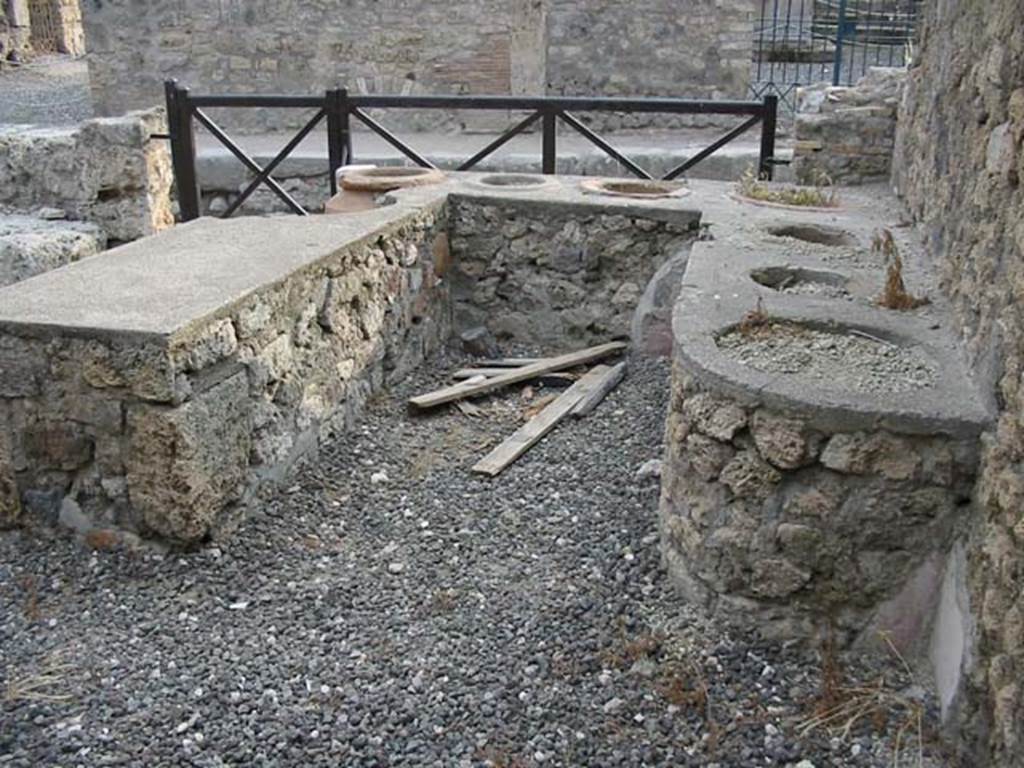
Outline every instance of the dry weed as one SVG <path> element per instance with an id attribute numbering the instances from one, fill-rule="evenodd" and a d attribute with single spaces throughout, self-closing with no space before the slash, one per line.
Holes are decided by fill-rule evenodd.
<path id="1" fill-rule="evenodd" d="M 878 305 L 890 309 L 904 311 L 913 309 L 928 304 L 929 300 L 924 297 L 915 297 L 907 291 L 902 274 L 903 266 L 897 245 L 890 230 L 882 229 L 874 234 L 872 241 L 872 254 L 883 256 L 886 267 L 886 280 L 882 295 L 878 298 Z"/>
<path id="2" fill-rule="evenodd" d="M 24 575 L 18 579 L 18 583 L 24 594 L 24 599 L 23 614 L 26 620 L 30 623 L 34 623 L 38 621 L 43 617 L 39 605 L 39 598 L 37 582 L 34 576 L 28 575 Z"/>
<path id="3" fill-rule="evenodd" d="M 521 757 L 513 754 L 504 748 L 496 747 L 488 747 L 478 752 L 477 758 L 483 761 L 491 768 L 527 768 L 528 763 Z"/>
<path id="4" fill-rule="evenodd" d="M 758 329 L 768 326 L 770 318 L 764 307 L 762 298 L 759 295 L 754 309 L 748 311 L 742 318 L 738 327 L 739 332 L 744 335 L 749 335 Z"/>
<path id="5" fill-rule="evenodd" d="M 619 628 L 619 641 L 611 648 L 606 649 L 599 654 L 599 659 L 606 668 L 628 668 L 638 661 L 651 658 L 658 654 L 666 640 L 665 635 L 659 632 L 646 632 L 631 638 L 627 638 L 624 625 L 620 623 Z"/>
<path id="6" fill-rule="evenodd" d="M 60 689 L 66 687 L 68 673 L 74 668 L 72 664 L 66 663 L 60 653 L 54 653 L 46 658 L 39 671 L 12 677 L 6 683 L 5 700 L 10 703 L 25 702 L 57 703 L 67 701 L 73 697 L 67 693 L 61 693 Z"/>
<path id="7" fill-rule="evenodd" d="M 814 705 L 812 714 L 798 723 L 796 729 L 798 737 L 803 738 L 817 730 L 824 730 L 830 735 L 846 739 L 860 726 L 869 725 L 877 733 L 882 733 L 894 723 L 896 728 L 893 749 L 893 767 L 900 767 L 905 741 L 909 735 L 916 743 L 916 764 L 922 767 L 924 758 L 924 708 L 921 702 L 900 692 L 882 676 L 872 684 L 852 685 L 846 683 L 836 646 L 834 630 L 830 624 L 823 640 L 821 649 L 822 671 L 822 691 Z M 910 667 L 885 633 L 880 636 L 913 680 L 913 675 Z"/>
<path id="8" fill-rule="evenodd" d="M 748 168 L 738 183 L 738 191 L 740 195 L 758 201 L 802 207 L 839 207 L 839 198 L 831 179 L 822 172 L 817 175 L 814 185 L 810 186 L 773 185 L 757 177 L 752 168 Z"/>

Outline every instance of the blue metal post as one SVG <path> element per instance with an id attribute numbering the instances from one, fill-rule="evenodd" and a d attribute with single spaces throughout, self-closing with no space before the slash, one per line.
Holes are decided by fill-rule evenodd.
<path id="1" fill-rule="evenodd" d="M 837 87 L 840 83 L 843 57 L 843 45 L 846 28 L 846 17 L 847 0 L 839 0 L 839 6 L 837 16 L 835 53 L 834 57 L 833 72 L 833 85 Z"/>

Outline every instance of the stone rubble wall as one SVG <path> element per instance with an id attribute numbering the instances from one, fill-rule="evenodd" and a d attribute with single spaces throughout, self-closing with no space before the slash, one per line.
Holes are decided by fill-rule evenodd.
<path id="1" fill-rule="evenodd" d="M 82 56 L 86 54 L 84 29 L 82 15 L 82 3 L 86 0 L 52 0 L 55 4 L 55 11 L 59 24 L 57 32 L 56 47 L 59 52 L 73 56 Z"/>
<path id="2" fill-rule="evenodd" d="M 666 457 L 663 465 L 661 515 L 663 551 L 671 574 L 688 598 L 711 608 L 719 617 L 779 639 L 820 637 L 834 629 L 840 642 L 870 641 L 884 628 L 903 652 L 921 652 L 939 593 L 942 562 L 971 490 L 977 450 L 973 439 L 898 434 L 884 430 L 845 432 L 812 428 L 799 413 L 784 413 L 737 400 L 699 382 L 676 359 L 666 431 Z"/>
<path id="3" fill-rule="evenodd" d="M 826 179 L 835 184 L 852 185 L 887 179 L 890 175 L 895 141 L 897 114 L 906 77 L 906 69 L 873 68 L 854 87 L 836 87 L 824 83 L 798 89 L 793 168 L 796 179 L 803 184 L 817 184 Z"/>
<path id="4" fill-rule="evenodd" d="M 1010 767 L 1024 764 L 1024 541 L 1024 341 L 1024 99 L 1024 6 L 1017 0 L 937 0 L 924 6 L 924 22 L 917 59 L 911 69 L 900 115 L 892 181 L 927 234 L 927 241 L 977 376 L 996 397 L 1001 410 L 997 427 L 984 442 L 981 476 L 976 491 L 975 524 L 967 541 L 966 591 L 970 613 L 958 711 L 963 750 L 975 763 Z"/>
<path id="5" fill-rule="evenodd" d="M 686 258 L 696 222 L 690 217 L 649 218 L 650 214 L 627 215 L 598 208 L 462 197 L 452 200 L 452 247 L 456 257 L 452 276 L 456 324 L 460 329 L 484 325 L 498 338 L 548 346 L 568 343 L 591 344 L 630 336 L 635 311 L 647 285 L 667 260 Z M 661 296 L 662 324 L 670 335 L 670 310 L 676 294 Z M 655 337 L 657 328 L 644 328 L 644 336 Z M 656 308 L 647 308 L 654 318 Z"/>
<path id="6" fill-rule="evenodd" d="M 342 83 L 355 93 L 632 95 L 746 98 L 749 78 L 755 0 L 690 0 L 682 5 L 661 0 L 634 2 L 539 0 L 478 0 L 443 3 L 358 0 L 344 5 L 286 0 L 243 2 L 239 0 L 151 0 L 143 14 L 128 0 L 84 0 L 84 15 L 93 99 L 98 114 L 114 114 L 163 102 L 163 80 L 173 76 L 197 92 L 316 94 Z M 515 117 L 506 113 L 390 111 L 380 113 L 385 124 L 403 129 L 502 127 Z M 232 127 L 259 130 L 299 127 L 305 119 L 298 110 L 213 110 L 214 117 Z M 627 118 L 608 114 L 594 118 L 603 127 L 637 127 L 651 122 L 651 116 Z"/>
<path id="7" fill-rule="evenodd" d="M 368 397 L 387 380 L 406 374 L 450 335 L 450 303 L 444 274 L 449 259 L 444 208 L 434 205 L 369 237 L 343 246 L 335 254 L 265 290 L 235 302 L 228 310 L 169 337 L 119 337 L 0 333 L 0 507 L 0 523 L 13 524 L 21 514 L 66 525 L 84 534 L 103 529 L 116 536 L 153 535 L 180 542 L 194 542 L 229 527 L 260 487 L 279 479 L 298 458 L 316 449 L 319 440 L 352 425 Z"/>
<path id="8" fill-rule="evenodd" d="M 20 54 L 31 48 L 28 6 L 27 0 L 15 0 L 11 2 L 5 1 L 0 3 L 0 68 L 4 67 L 4 63 L 9 55 L 16 52 Z"/>
<path id="9" fill-rule="evenodd" d="M 49 27 L 45 45 L 40 45 L 43 30 L 39 28 L 42 23 L 37 21 L 35 25 L 29 0 L 0 0 L 0 68 L 9 53 L 36 53 L 57 52 L 74 56 L 85 55 L 85 42 L 81 8 L 81 0 L 49 0 Z"/>
<path id="10" fill-rule="evenodd" d="M 74 128 L 45 128 L 29 126 L 0 126 L 0 207 L 26 212 L 47 208 L 63 210 L 69 219 L 95 223 L 109 240 L 130 241 L 156 232 L 173 225 L 171 194 L 173 179 L 168 148 L 164 140 L 150 139 L 151 134 L 167 132 L 163 110 L 157 109 L 111 118 L 91 119 Z"/>
<path id="11" fill-rule="evenodd" d="M 659 0 L 636 0 L 626 3 L 615 0 L 550 0 L 548 15 L 547 82 L 549 95 L 591 95 L 637 97 L 650 96 L 701 99 L 749 99 L 755 13 L 755 0 L 689 0 L 683 4 Z M 647 114 L 621 115 L 602 113 L 584 116 L 599 130 L 634 129 L 650 126 L 703 126 L 735 123 L 735 119 L 721 116 L 654 116 Z"/>

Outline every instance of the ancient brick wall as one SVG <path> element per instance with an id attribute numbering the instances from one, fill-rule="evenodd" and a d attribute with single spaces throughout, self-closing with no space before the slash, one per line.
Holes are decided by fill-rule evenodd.
<path id="1" fill-rule="evenodd" d="M 542 9 L 529 0 L 404 4 L 396 0 L 313 3 L 287 0 L 160 0 L 148 4 L 145 14 L 125 0 L 84 0 L 83 7 L 94 101 L 101 114 L 116 114 L 135 105 L 149 105 L 163 100 L 163 79 L 173 77 L 201 92 L 316 94 L 343 83 L 356 92 L 389 93 L 537 93 L 542 87 L 539 35 L 543 22 Z M 252 127 L 291 125 L 306 121 L 296 110 L 261 113 L 248 111 L 232 113 L 231 122 Z M 416 127 L 416 123 L 391 114 L 386 122 Z M 447 118 L 456 128 L 462 118 L 454 114 Z"/>
<path id="2" fill-rule="evenodd" d="M 793 173 L 801 184 L 815 184 L 827 180 L 834 184 L 855 184 L 884 180 L 890 176 L 898 108 L 907 71 L 901 68 L 874 68 L 853 87 L 832 86 L 822 83 L 798 90 L 798 112 L 796 116 Z"/>
<path id="3" fill-rule="evenodd" d="M 967 590 L 975 631 L 973 654 L 965 660 L 961 718 L 965 748 L 975 755 L 989 755 L 992 766 L 1024 765 L 1024 510 L 1024 299 L 1024 191 L 1019 184 L 1024 170 L 1024 7 L 1019 0 L 938 0 L 927 7 L 918 60 L 911 71 L 898 131 L 893 179 L 915 215 L 926 227 L 933 257 L 939 267 L 974 368 L 994 394 L 1001 409 L 998 427 L 985 443 L 974 525 L 968 536 Z"/>
<path id="4" fill-rule="evenodd" d="M 29 16 L 27 0 L 0 0 L 0 62 L 6 59 L 12 52 L 19 52 L 28 49 L 30 45 L 30 35 Z"/>
<path id="5" fill-rule="evenodd" d="M 595 94 L 607 96 L 666 96 L 696 98 L 747 98 L 751 63 L 755 0 L 688 0 L 674 3 L 663 0 L 639 0 L 627 3 L 604 0 L 551 0 L 548 15 L 547 85 L 549 93 L 571 95 Z M 618 119 L 616 126 L 635 127 L 650 123 L 650 116 L 638 115 Z"/>
<path id="6" fill-rule="evenodd" d="M 611 338 L 629 337 L 636 307 L 644 290 L 660 266 L 674 257 L 686 261 L 686 247 L 694 236 L 695 218 L 690 211 L 666 211 L 629 216 L 617 209 L 544 205 L 459 197 L 452 204 L 453 249 L 458 255 L 451 279 L 455 296 L 455 322 L 459 327 L 487 326 L 497 337 L 535 345 L 596 344 Z"/>
<path id="7" fill-rule="evenodd" d="M 82 0 L 94 100 L 100 114 L 113 114 L 158 103 L 163 98 L 162 80 L 172 76 L 200 91 L 247 93 L 317 93 L 341 83 L 358 92 L 387 93 L 654 95 L 744 97 L 749 70 L 754 0 L 689 0 L 684 4 L 655 0 L 627 4 L 598 0 L 571 3 L 560 0 L 458 0 L 448 3 L 355 0 L 348 3 L 310 3 L 288 0 L 153 0 L 143 14 L 128 0 Z M 423 127 L 479 127 L 479 114 L 434 115 L 420 116 L 388 114 L 388 124 L 410 128 Z M 300 115 L 286 112 L 259 114 L 234 112 L 229 120 L 256 128 L 298 124 Z M 505 123 L 508 116 L 496 115 L 491 118 Z"/>

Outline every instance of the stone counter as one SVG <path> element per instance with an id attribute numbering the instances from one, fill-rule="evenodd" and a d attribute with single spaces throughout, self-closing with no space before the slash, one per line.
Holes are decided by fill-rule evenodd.
<path id="1" fill-rule="evenodd" d="M 978 458 L 978 436 L 988 423 L 990 410 L 974 386 L 954 338 L 946 329 L 942 298 L 911 312 L 888 311 L 876 305 L 885 272 L 869 245 L 873 227 L 887 222 L 883 198 L 873 203 L 868 194 L 843 200 L 844 209 L 831 213 L 782 213 L 735 202 L 717 202 L 713 215 L 727 235 L 694 244 L 674 318 L 672 398 L 667 422 L 660 519 L 663 552 L 669 571 L 688 597 L 711 607 L 717 615 L 774 637 L 812 637 L 833 626 L 842 641 L 873 638 L 878 630 L 890 631 L 899 648 L 919 651 L 927 642 L 946 557 L 965 521 Z M 896 231 L 908 263 L 907 281 L 915 291 L 930 290 L 907 234 Z"/>
<path id="2" fill-rule="evenodd" d="M 583 194 L 576 179 L 562 179 L 525 192 L 484 186 L 476 174 L 454 175 L 443 184 L 395 193 L 376 209 L 353 215 L 200 220 L 0 290 L 0 514 L 8 523 L 22 513 L 81 529 L 113 528 L 183 542 L 193 542 L 228 528 L 264 484 L 278 481 L 298 457 L 315 450 L 319 441 L 352 424 L 369 394 L 405 374 L 451 336 L 454 305 L 469 324 L 487 301 L 479 291 L 495 291 L 495 319 L 531 303 L 539 315 L 564 322 L 554 333 L 514 333 L 515 338 L 560 347 L 630 333 L 633 305 L 644 304 L 640 297 L 664 262 L 682 259 L 700 217 L 687 199 L 640 202 Z M 523 271 L 548 258 L 558 261 L 557 280 L 538 269 L 533 280 L 498 272 L 519 242 L 537 250 L 515 268 Z M 601 302 L 578 327 L 570 322 L 580 293 L 598 285 Z M 571 236 L 550 240 L 552 230 L 579 233 L 592 221 L 611 222 L 599 242 Z M 533 235 L 516 236 L 506 228 L 510 210 Z M 506 225 L 493 227 L 492 215 L 506 218 Z M 570 289 L 576 298 L 558 303 Z"/>
<path id="3" fill-rule="evenodd" d="M 7 488 L 14 484 L 25 511 L 186 542 L 205 537 L 230 521 L 263 482 L 279 478 L 297 457 L 315 448 L 318 439 L 351 424 L 364 400 L 386 377 L 407 371 L 447 337 L 451 323 L 446 284 L 441 279 L 446 223 L 442 195 L 412 210 L 394 208 L 360 218 L 201 220 L 9 288 L 0 295 L 0 418 L 7 440 L 1 467 Z M 12 517 L 18 499 L 7 498 L 6 517 Z"/>

